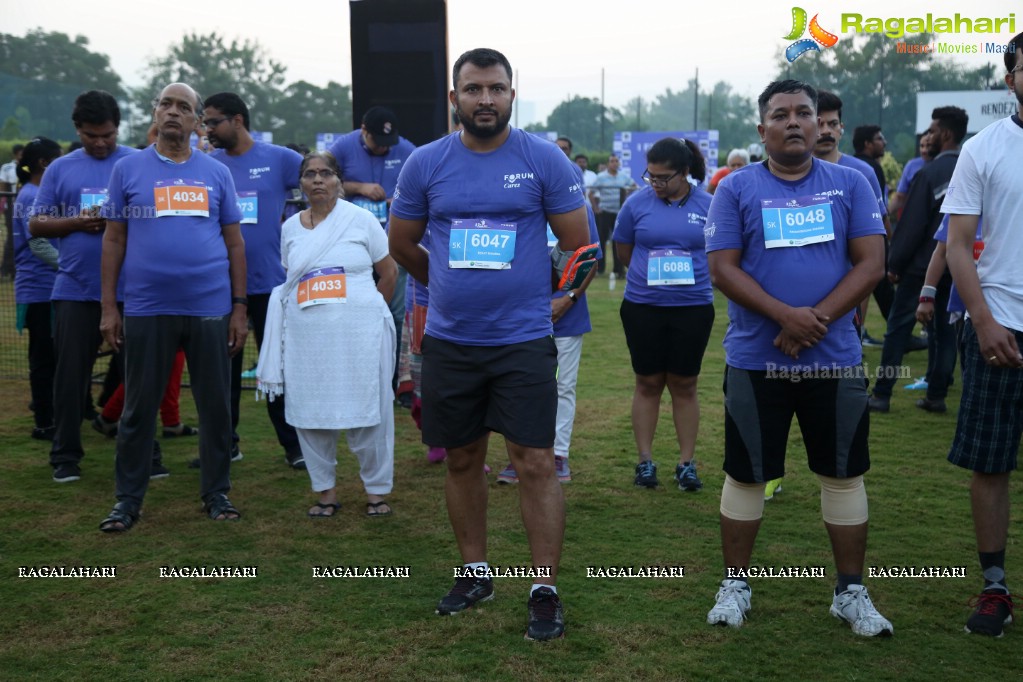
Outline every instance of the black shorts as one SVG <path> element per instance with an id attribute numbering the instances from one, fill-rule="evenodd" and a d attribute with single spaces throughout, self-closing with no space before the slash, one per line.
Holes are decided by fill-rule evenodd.
<path id="1" fill-rule="evenodd" d="M 724 387 L 725 395 L 725 471 L 735 480 L 744 483 L 763 483 L 783 476 L 787 443 L 793 414 L 797 416 L 806 450 L 809 467 L 814 473 L 835 478 L 849 478 L 864 474 L 869 468 L 869 421 L 867 383 L 861 368 L 850 368 L 850 375 L 837 378 L 769 377 L 767 372 L 726 367 Z"/>
<path id="2" fill-rule="evenodd" d="M 512 443 L 533 448 L 553 448 L 557 407 L 557 348 L 551 336 L 520 343 L 500 346 L 475 346 L 452 343 L 426 334 L 423 339 L 422 396 L 422 439 L 429 446 L 452 448 L 469 445 L 490 431 L 501 433 Z"/>
<path id="3" fill-rule="evenodd" d="M 623 300 L 620 314 L 635 374 L 643 376 L 669 373 L 685 377 L 699 376 L 703 357 L 712 330 L 715 313 L 713 304 L 690 306 L 656 306 Z"/>

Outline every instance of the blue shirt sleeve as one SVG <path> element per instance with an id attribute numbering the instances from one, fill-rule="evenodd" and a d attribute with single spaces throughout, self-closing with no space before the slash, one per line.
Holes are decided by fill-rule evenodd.
<path id="1" fill-rule="evenodd" d="M 428 200 L 423 188 L 419 161 L 423 150 L 415 150 L 403 165 L 400 172 L 391 209 L 391 215 L 408 220 L 422 220 L 427 218 L 429 209 Z"/>
<path id="2" fill-rule="evenodd" d="M 707 253 L 718 250 L 733 249 L 744 249 L 743 228 L 737 195 L 733 189 L 736 182 L 727 182 L 730 176 L 720 183 L 713 197 L 709 211 L 705 231 L 706 249 Z"/>
<path id="3" fill-rule="evenodd" d="M 633 208 L 637 202 L 633 200 L 637 195 L 630 195 L 623 204 L 618 214 L 612 235 L 612 241 L 627 244 L 635 244 L 635 217 L 633 213 Z"/>

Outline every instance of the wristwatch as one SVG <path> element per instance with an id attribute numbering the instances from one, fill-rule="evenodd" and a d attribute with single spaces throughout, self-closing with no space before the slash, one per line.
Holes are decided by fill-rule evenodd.
<path id="1" fill-rule="evenodd" d="M 577 302 L 577 296 L 575 292 L 576 291 L 570 291 L 567 293 L 567 297 L 571 300 L 573 304 Z"/>

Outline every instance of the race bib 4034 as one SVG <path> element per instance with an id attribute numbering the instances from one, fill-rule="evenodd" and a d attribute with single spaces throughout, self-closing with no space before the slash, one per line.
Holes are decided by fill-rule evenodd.
<path id="1" fill-rule="evenodd" d="M 764 233 L 765 248 L 796 247 L 817 243 L 833 241 L 835 237 L 831 200 L 826 196 L 815 195 L 785 199 L 762 199 L 762 217 Z"/>
<path id="2" fill-rule="evenodd" d="M 207 188 L 205 182 L 198 180 L 193 180 L 175 179 L 177 180 L 157 181 L 154 186 L 154 200 L 157 217 L 176 216 L 194 216 L 209 217 L 209 200 Z"/>

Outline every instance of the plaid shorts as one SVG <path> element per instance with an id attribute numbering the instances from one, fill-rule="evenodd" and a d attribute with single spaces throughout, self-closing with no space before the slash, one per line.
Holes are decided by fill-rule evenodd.
<path id="1" fill-rule="evenodd" d="M 967 320 L 962 332 L 961 347 L 963 387 L 956 431 L 948 457 L 953 464 L 970 470 L 989 474 L 1004 473 L 1016 469 L 1018 452 L 1023 431 L 1023 369 L 990 366 L 981 355 L 976 333 L 971 321 Z M 1023 332 L 1015 331 L 1016 343 L 1023 348 Z"/>

